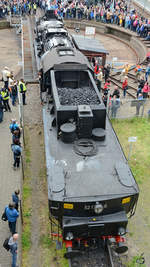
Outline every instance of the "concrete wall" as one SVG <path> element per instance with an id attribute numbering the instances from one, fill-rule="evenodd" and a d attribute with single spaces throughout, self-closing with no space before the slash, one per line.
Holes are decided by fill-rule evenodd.
<path id="1" fill-rule="evenodd" d="M 0 29 L 5 29 L 10 28 L 10 23 L 9 22 L 5 20 L 1 20 L 0 23 Z"/>

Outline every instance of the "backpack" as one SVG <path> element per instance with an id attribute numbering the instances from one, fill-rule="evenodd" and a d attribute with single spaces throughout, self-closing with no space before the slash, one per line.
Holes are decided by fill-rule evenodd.
<path id="1" fill-rule="evenodd" d="M 8 243 L 9 243 L 9 239 L 11 238 L 6 238 L 3 244 L 3 246 L 8 252 L 10 249 L 10 247 Z"/>
<path id="2" fill-rule="evenodd" d="M 8 219 L 6 213 L 6 209 L 5 209 L 1 217 L 1 218 L 3 221 L 7 221 Z"/>
<path id="3" fill-rule="evenodd" d="M 21 155 L 21 151 L 17 150 L 13 153 L 18 157 Z"/>
<path id="4" fill-rule="evenodd" d="M 15 84 L 13 87 L 12 85 L 11 91 L 12 95 L 17 95 L 17 86 Z"/>

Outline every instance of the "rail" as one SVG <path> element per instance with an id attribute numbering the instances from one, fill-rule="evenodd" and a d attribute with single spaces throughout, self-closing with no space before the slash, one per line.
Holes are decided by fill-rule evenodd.
<path id="1" fill-rule="evenodd" d="M 123 267 L 122 258 L 123 257 L 116 253 L 115 254 L 115 250 L 111 247 L 109 243 L 107 242 L 105 247 L 99 246 L 99 245 L 92 248 L 87 247 L 86 246 L 85 251 L 81 251 L 80 256 L 75 256 L 74 254 L 74 257 L 68 260 L 69 267 L 83 267 L 81 266 L 88 267 L 94 267 L 92 266 L 101 267 Z"/>

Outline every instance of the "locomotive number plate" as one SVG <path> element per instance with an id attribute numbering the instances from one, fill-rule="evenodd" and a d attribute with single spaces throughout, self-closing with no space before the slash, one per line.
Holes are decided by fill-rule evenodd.
<path id="1" fill-rule="evenodd" d="M 73 209 L 73 204 L 68 203 L 64 203 L 64 209 Z"/>

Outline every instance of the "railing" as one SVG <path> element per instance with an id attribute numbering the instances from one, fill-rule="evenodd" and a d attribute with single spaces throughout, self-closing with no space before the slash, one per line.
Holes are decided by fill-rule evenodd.
<path id="1" fill-rule="evenodd" d="M 124 119 L 137 117 L 141 118 L 146 117 L 149 119 L 150 119 L 150 99 L 136 100 L 138 99 L 133 100 L 131 99 L 123 98 L 120 100 L 120 104 L 116 103 L 116 106 L 112 99 L 108 101 L 107 102 L 107 113 L 110 119 L 113 118 L 120 119 Z"/>

